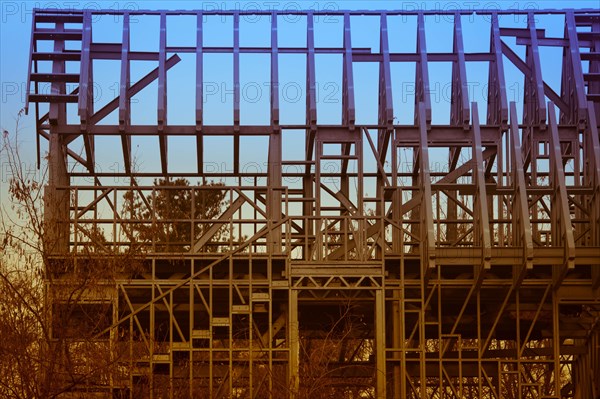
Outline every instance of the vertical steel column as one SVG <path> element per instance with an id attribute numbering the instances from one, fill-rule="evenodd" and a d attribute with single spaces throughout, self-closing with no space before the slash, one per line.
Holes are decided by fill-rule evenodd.
<path id="1" fill-rule="evenodd" d="M 386 355 L 385 324 L 385 301 L 384 290 L 378 287 L 375 291 L 375 339 L 376 351 L 375 355 L 376 361 L 376 397 L 379 399 L 386 399 Z"/>
<path id="2" fill-rule="evenodd" d="M 69 233 L 70 227 L 68 221 L 69 215 L 70 195 L 68 190 L 64 188 L 57 188 L 68 186 L 70 181 L 67 169 L 67 145 L 60 129 L 67 123 L 67 112 L 65 103 L 52 102 L 49 106 L 50 138 L 49 139 L 48 182 L 45 192 L 44 218 L 49 227 L 45 235 L 45 247 L 49 254 L 66 254 L 69 250 Z M 66 94 L 66 83 L 54 80 L 51 84 L 51 95 Z M 66 69 L 65 60 L 55 59 L 52 63 L 52 74 L 64 74 Z M 54 53 L 62 53 L 65 49 L 65 40 L 54 39 Z M 56 22 L 56 32 L 64 32 L 64 22 Z"/>
<path id="3" fill-rule="evenodd" d="M 168 137 L 165 131 L 165 128 L 167 124 L 167 92 L 166 61 L 166 13 L 161 11 L 160 18 L 159 61 L 158 82 L 158 113 L 157 122 L 159 141 L 161 164 L 161 168 L 163 175 L 166 175 L 168 171 L 168 151 L 167 147 L 168 141 Z"/>
<path id="4" fill-rule="evenodd" d="M 196 57 L 196 84 L 195 115 L 196 148 L 197 156 L 197 172 L 200 176 L 204 173 L 203 162 L 203 137 L 202 133 L 203 123 L 203 52 L 203 15 L 202 11 L 198 11 L 196 15 L 196 47 L 195 51 Z"/>
<path id="5" fill-rule="evenodd" d="M 271 13 L 271 77 L 270 88 L 271 110 L 271 127 L 276 132 L 280 132 L 279 119 L 280 115 L 279 100 L 279 61 L 278 32 L 278 16 L 276 12 Z"/>
<path id="6" fill-rule="evenodd" d="M 419 124 L 419 103 L 423 103 L 425 115 L 426 127 L 429 128 L 431 124 L 431 109 L 430 90 L 428 68 L 428 56 L 426 44 L 425 27 L 425 21 L 423 12 L 419 12 L 417 18 L 417 54 L 419 58 L 416 68 L 416 74 L 415 83 L 416 87 L 415 102 L 415 124 Z"/>
<path id="7" fill-rule="evenodd" d="M 188 393 L 190 397 L 193 397 L 194 387 L 194 357 L 195 355 L 193 337 L 194 339 L 195 308 L 196 303 L 194 299 L 195 279 L 191 279 L 187 287 L 188 301 L 189 311 L 188 315 L 189 319 L 188 334 L 188 363 L 189 367 L 188 374 L 188 379 L 189 389 Z M 190 275 L 194 275 L 195 260 L 191 259 L 189 265 L 189 271 Z M 195 213 L 194 205 L 195 201 L 195 190 L 192 190 L 192 214 Z M 194 230 L 192 227 L 192 233 Z"/>
<path id="8" fill-rule="evenodd" d="M 429 128 L 431 123 L 431 107 L 428 68 L 427 52 L 425 34 L 425 23 L 423 13 L 419 12 L 417 19 L 417 47 L 416 51 L 419 58 L 416 66 L 415 87 L 415 116 L 414 120 L 419 129 L 425 128 Z M 422 155 L 416 147 L 413 151 L 413 186 L 419 186 L 418 175 L 417 171 L 420 167 L 420 162 L 419 157 Z M 422 220 L 421 213 L 426 212 L 420 205 L 411 211 L 411 220 Z M 422 227 L 420 222 L 411 224 L 412 234 L 418 237 L 423 237 Z M 423 107 L 425 126 L 421 123 L 421 103 L 423 103 Z M 413 197 L 423 194 L 416 190 L 412 194 Z"/>
<path id="9" fill-rule="evenodd" d="M 279 221 L 282 214 L 282 143 L 281 130 L 279 124 L 279 59 L 277 28 L 277 12 L 271 13 L 271 77 L 270 88 L 271 110 L 271 132 L 269 137 L 268 172 L 268 185 L 267 202 L 269 219 L 269 223 Z M 282 250 L 282 229 L 279 227 L 269 231 L 269 253 L 274 254 L 280 254 Z"/>
<path id="10" fill-rule="evenodd" d="M 298 295 L 299 291 L 296 289 L 290 289 L 289 294 L 289 314 L 288 329 L 289 349 L 290 353 L 289 358 L 289 385 L 292 397 L 295 398 L 298 393 L 300 385 L 299 379 L 300 351 L 299 323 L 298 314 Z"/>
<path id="11" fill-rule="evenodd" d="M 393 392 L 397 397 L 406 398 L 407 396 L 407 389 L 409 374 L 407 371 L 407 361 L 406 328 L 407 324 L 406 315 L 406 275 L 405 252 L 403 248 L 404 240 L 404 231 L 402 231 L 400 237 L 400 246 L 402 249 L 400 253 L 399 268 L 400 277 L 399 296 L 399 308 L 400 314 L 398 326 L 399 330 L 398 335 L 400 354 L 400 369 L 399 373 L 400 395 L 398 395 L 398 391 Z M 394 384 L 396 389 L 398 384 Z"/>
<path id="12" fill-rule="evenodd" d="M 401 305 L 402 301 L 401 296 L 401 290 L 403 290 L 403 286 L 401 282 L 399 287 L 387 288 L 392 292 L 391 311 L 392 336 L 391 340 L 392 346 L 392 371 L 391 375 L 392 381 L 391 385 L 392 389 L 390 393 L 391 397 L 406 397 L 405 393 L 402 395 L 402 386 L 405 385 L 401 380 L 403 376 L 403 369 L 401 366 L 401 360 L 404 355 L 400 348 L 402 347 L 401 334 L 401 328 L 403 328 L 403 323 L 400 322 L 404 315 L 401 311 Z"/>
<path id="13" fill-rule="evenodd" d="M 304 228 L 307 236 L 312 236 L 317 231 L 313 217 L 317 210 L 320 187 L 318 180 L 313 181 L 310 161 L 313 161 L 313 153 L 315 145 L 317 116 L 316 109 L 316 88 L 315 65 L 314 24 L 313 12 L 309 11 L 306 15 L 307 21 L 307 39 L 306 58 L 307 66 L 306 71 L 307 75 L 306 86 L 306 123 L 308 127 L 306 131 L 306 151 L 305 158 L 307 162 L 303 179 L 303 196 L 305 200 L 303 203 Z M 315 248 L 307 242 L 305 245 L 305 260 L 311 259 L 314 255 Z"/>
<path id="14" fill-rule="evenodd" d="M 588 126 L 584 133 L 584 139 L 587 144 L 587 149 L 585 153 L 588 160 L 588 178 L 592 189 L 592 193 L 589 199 L 590 218 L 591 228 L 591 246 L 600 247 L 600 138 L 597 126 L 597 121 L 593 104 L 589 101 L 588 106 Z M 600 261 L 592 266 L 592 288 L 597 291 L 600 287 Z"/>
<path id="15" fill-rule="evenodd" d="M 31 16 L 32 20 L 30 46 L 26 88 L 25 99 L 25 114 L 28 115 L 30 98 L 31 90 L 31 81 L 32 65 L 34 65 L 34 72 L 37 73 L 37 62 L 34 63 L 33 55 L 37 50 L 37 42 L 34 35 L 37 26 L 36 19 L 37 10 L 34 9 Z M 38 169 L 39 167 L 39 149 L 39 141 L 37 142 L 38 158 Z M 36 102 L 36 120 L 39 117 L 37 107 L 38 104 Z M 37 92 L 37 81 L 35 84 L 35 92 Z M 36 139 L 39 139 L 39 135 L 36 131 Z"/>
<path id="16" fill-rule="evenodd" d="M 377 157 L 377 164 L 383 166 L 389 149 L 392 138 L 394 118 L 392 85 L 391 74 L 388 27 L 386 13 L 382 13 L 380 19 L 380 49 L 382 56 L 379 66 L 379 92 L 378 123 L 384 127 L 377 130 L 377 154 L 373 154 Z M 377 181 L 377 196 L 380 198 L 385 198 L 384 186 L 385 187 L 387 180 L 384 167 L 378 168 Z M 384 216 L 385 208 L 385 201 L 378 201 L 376 205 L 376 216 Z M 385 251 L 378 249 L 378 258 L 382 258 Z M 391 150 L 396 151 L 396 147 L 393 145 Z M 379 227 L 383 231 L 384 226 Z M 394 164 L 393 168 L 397 168 Z"/>
<path id="17" fill-rule="evenodd" d="M 501 39 L 497 12 L 493 12 L 491 16 L 491 37 L 490 50 L 493 57 L 489 64 L 488 95 L 487 124 L 499 124 L 503 131 L 508 129 L 508 108 L 507 104 L 505 80 Z"/>
<path id="18" fill-rule="evenodd" d="M 421 193 L 420 216 L 420 276 L 420 310 L 418 314 L 419 336 L 420 370 L 420 395 L 425 395 L 427 384 L 426 356 L 425 352 L 426 348 L 426 337 L 425 333 L 427 300 L 426 299 L 428 288 L 430 275 L 435 268 L 435 245 L 433 223 L 431 178 L 429 171 L 429 150 L 427 129 L 426 110 L 424 102 L 420 102 L 418 108 L 418 114 L 419 142 L 420 146 L 419 153 L 420 166 L 419 181 L 419 190 Z"/>
<path id="19" fill-rule="evenodd" d="M 240 16 L 237 10 L 233 15 L 233 77 L 234 92 L 233 95 L 234 106 L 233 113 L 233 129 L 234 133 L 233 138 L 233 166 L 234 174 L 239 174 L 240 148 L 240 138 L 239 134 L 240 128 L 240 47 L 239 20 Z"/>
<path id="20" fill-rule="evenodd" d="M 151 291 L 150 296 L 151 301 L 148 308 L 149 316 L 149 367 L 152 371 L 149 376 L 150 394 L 150 399 L 154 398 L 155 387 L 154 378 L 154 356 L 156 348 L 155 319 L 156 321 L 155 288 L 157 279 L 156 274 L 156 259 L 152 259 L 151 280 L 149 287 Z M 144 334 L 143 330 L 140 334 Z"/>
<path id="21" fill-rule="evenodd" d="M 461 13 L 455 13 L 454 18 L 454 29 L 453 52 L 456 56 L 456 60 L 452 64 L 452 82 L 450 124 L 459 126 L 462 125 L 465 130 L 469 129 L 470 119 L 468 84 L 466 73 L 466 62 L 463 41 L 461 17 Z"/>
<path id="22" fill-rule="evenodd" d="M 526 57 L 527 65 L 531 71 L 530 76 L 525 75 L 524 96 L 524 106 L 523 119 L 524 123 L 532 126 L 538 126 L 542 129 L 545 129 L 547 111 L 545 102 L 544 83 L 542 77 L 540 56 L 539 55 L 539 43 L 535 21 L 535 16 L 533 12 L 528 12 L 528 22 L 527 27 L 529 31 L 530 40 L 529 44 L 526 48 Z"/>
<path id="23" fill-rule="evenodd" d="M 90 113 L 94 110 L 92 62 L 90 52 L 92 33 L 91 24 L 92 26 L 92 16 L 90 10 L 83 12 L 82 35 L 82 43 L 80 69 L 79 92 L 78 113 L 80 117 L 80 131 L 83 138 L 88 170 L 93 173 L 95 169 L 94 142 L 94 137 L 90 133 L 88 124 Z"/>
<path id="24" fill-rule="evenodd" d="M 121 63 L 120 84 L 119 107 L 119 129 L 121 138 L 124 160 L 124 167 L 127 174 L 131 173 L 131 137 L 128 130 L 131 123 L 130 108 L 130 101 L 128 95 L 130 84 L 130 65 L 129 58 L 130 36 L 130 15 L 126 11 L 123 16 L 123 32 L 121 50 Z"/>
<path id="25" fill-rule="evenodd" d="M 466 131 L 470 126 L 470 115 L 468 89 L 468 84 L 466 74 L 466 65 L 462 33 L 461 13 L 455 13 L 454 18 L 453 53 L 456 57 L 452 64 L 451 100 L 450 113 L 450 125 L 457 126 L 462 126 Z M 446 208 L 447 209 L 446 218 L 453 221 L 457 219 L 457 190 L 447 190 L 446 195 L 448 196 Z M 461 152 L 461 146 L 451 146 L 449 153 L 449 171 L 455 171 Z M 446 231 L 446 242 L 455 242 L 457 238 L 458 225 L 453 223 L 448 223 L 445 225 Z M 438 210 L 442 205 L 438 204 Z"/>
<path id="26" fill-rule="evenodd" d="M 312 10 L 306 13 L 307 21 L 307 71 L 306 94 L 306 98 L 307 102 L 306 107 L 306 122 L 310 127 L 309 137 L 310 136 L 314 137 L 314 132 L 316 132 L 317 115 L 316 102 L 316 83 L 315 60 L 314 26 L 314 16 Z M 312 151 L 307 151 L 307 160 L 309 160 L 312 153 Z M 314 140 L 309 140 L 310 145 L 314 144 Z M 307 148 L 312 149 L 312 146 Z"/>
<path id="27" fill-rule="evenodd" d="M 481 282 L 485 271 L 490 269 L 492 256 L 488 204 L 488 199 L 485 185 L 484 166 L 482 151 L 482 143 L 477 102 L 472 102 L 472 115 L 473 123 L 472 130 L 473 134 L 472 147 L 473 157 L 475 164 L 473 171 L 473 178 L 476 188 L 474 205 L 474 245 L 481 245 L 482 253 L 482 263 L 479 267 L 475 265 L 474 275 L 478 286 Z"/>
<path id="28" fill-rule="evenodd" d="M 552 306 L 552 335 L 553 361 L 553 374 L 554 392 L 557 396 L 561 391 L 561 380 L 562 380 L 560 364 L 560 348 L 562 343 L 560 329 L 560 311 L 559 300 L 557 292 L 551 292 Z M 554 106 L 549 106 L 552 114 L 550 117 L 553 118 Z"/>
<path id="29" fill-rule="evenodd" d="M 580 55 L 579 44 L 574 14 L 572 10 L 565 12 L 565 37 L 568 41 L 568 46 L 564 47 L 563 78 L 561 85 L 561 98 L 566 101 L 570 108 L 571 115 L 566 116 L 561 111 L 561 121 L 577 124 L 581 128 L 585 127 L 585 122 L 587 118 L 587 103 L 585 91 L 585 86 L 583 78 L 582 60 Z"/>
<path id="30" fill-rule="evenodd" d="M 600 18 L 598 18 L 598 13 L 594 16 L 590 16 L 589 24 L 586 24 L 591 27 L 591 32 L 579 32 L 578 34 L 589 38 L 587 46 L 590 49 L 586 56 L 589 61 L 589 65 L 587 79 L 588 92 L 587 99 L 595 102 L 593 104 L 595 114 L 597 118 L 600 118 Z M 586 77 L 584 74 L 584 80 Z"/>
<path id="31" fill-rule="evenodd" d="M 431 179 L 429 169 L 429 151 L 427 130 L 426 123 L 426 111 L 424 102 L 420 102 L 418 109 L 419 118 L 418 122 L 419 132 L 419 141 L 420 147 L 419 151 L 420 167 L 419 181 L 421 196 L 421 216 L 420 220 L 421 228 L 421 278 L 426 281 L 429 274 L 435 267 L 435 238 L 433 225 L 432 196 Z"/>
<path id="32" fill-rule="evenodd" d="M 347 11 L 344 15 L 344 34 L 343 43 L 344 47 L 343 60 L 342 83 L 342 125 L 348 128 L 351 132 L 354 131 L 355 115 L 354 90 L 353 68 L 352 49 L 351 37 L 350 16 Z M 350 198 L 348 167 L 349 163 L 348 159 L 342 159 L 342 164 L 340 180 L 340 191 L 348 198 Z M 345 157 L 350 155 L 351 143 L 342 143 L 342 152 Z M 361 197 L 360 191 L 357 197 Z M 359 167 L 358 172 L 362 173 Z"/>
<path id="33" fill-rule="evenodd" d="M 352 130 L 354 129 L 355 119 L 355 102 L 354 85 L 353 62 L 353 52 L 351 38 L 350 14 L 347 11 L 344 15 L 344 36 L 343 41 L 344 51 L 343 55 L 342 90 L 342 124 Z"/>

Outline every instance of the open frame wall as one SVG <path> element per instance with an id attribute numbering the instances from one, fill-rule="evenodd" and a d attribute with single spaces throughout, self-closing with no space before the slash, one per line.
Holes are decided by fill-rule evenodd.
<path id="1" fill-rule="evenodd" d="M 56 309 L 60 305 L 61 279 L 75 268 L 114 268 L 118 272 L 103 281 L 102 288 L 80 298 L 83 306 L 107 303 L 111 321 L 96 334 L 97 342 L 119 354 L 120 373 L 89 378 L 72 388 L 121 397 L 302 397 L 320 383 L 322 391 L 342 397 L 413 398 L 588 398 L 600 396 L 600 148 L 597 118 L 600 114 L 600 14 L 598 10 L 338 11 L 135 11 L 34 9 L 26 109 L 35 112 L 38 161 L 47 146 L 49 171 L 45 216 L 51 227 L 51 261 L 47 263 L 46 282 Z M 319 76 L 336 75 L 335 94 L 340 103 L 329 109 Z M 219 68 L 228 76 L 221 108 L 210 108 L 206 99 L 218 90 Z M 193 29 L 187 44 L 175 43 L 169 33 L 184 18 Z M 475 17 L 485 29 L 485 49 L 473 50 L 474 33 L 465 26 Z M 445 21 L 448 51 L 429 51 L 439 33 L 431 20 Z M 246 89 L 262 90 L 263 119 L 243 108 L 254 98 Z M 264 41 L 251 44 L 245 21 L 263 21 Z M 440 100 L 433 83 L 439 64 L 447 70 L 446 96 Z M 227 154 L 227 168 L 208 161 L 221 146 Z M 111 19 L 114 40 L 103 41 L 102 17 Z M 296 72 L 294 109 L 289 104 L 289 71 Z M 330 42 L 318 24 L 328 20 L 336 26 Z M 119 83 L 98 97 L 100 79 Z M 190 97 L 183 101 L 169 86 L 186 86 Z M 559 35 L 543 26 L 544 17 L 559 23 Z M 475 95 L 471 86 L 477 79 L 486 95 Z M 367 25 L 373 45 L 360 40 Z M 142 34 L 151 45 L 147 50 L 137 45 Z M 153 98 L 142 110 L 135 100 Z M 144 17 L 154 22 L 140 31 Z M 216 20 L 221 24 L 217 32 L 208 25 Z M 295 33 L 283 30 L 293 20 Z M 107 147 L 114 162 L 106 166 Z M 150 156 L 138 147 L 153 148 Z"/>

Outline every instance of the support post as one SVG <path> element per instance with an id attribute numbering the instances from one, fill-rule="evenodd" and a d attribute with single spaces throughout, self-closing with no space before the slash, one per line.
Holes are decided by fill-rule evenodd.
<path id="1" fill-rule="evenodd" d="M 379 399 L 386 399 L 386 358 L 385 319 L 385 297 L 382 289 L 375 289 L 375 335 L 376 355 L 376 397 Z"/>
<path id="2" fill-rule="evenodd" d="M 299 390 L 299 382 L 300 374 L 299 376 L 300 354 L 298 306 L 298 290 L 293 289 L 290 290 L 289 307 L 289 324 L 288 328 L 289 346 L 290 353 L 289 360 L 289 385 L 292 399 L 297 397 Z"/>

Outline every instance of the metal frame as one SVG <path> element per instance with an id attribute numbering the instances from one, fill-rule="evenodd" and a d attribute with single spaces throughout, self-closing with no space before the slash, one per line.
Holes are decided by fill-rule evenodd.
<path id="1" fill-rule="evenodd" d="M 600 149 L 597 118 L 600 113 L 600 15 L 597 10 L 478 11 L 122 11 L 106 10 L 66 11 L 36 9 L 33 16 L 27 107 L 35 102 L 37 137 L 49 140 L 48 218 L 56 243 L 52 255 L 59 261 L 69 254 L 81 259 L 86 248 L 101 248 L 102 259 L 121 258 L 128 249 L 143 269 L 133 277 L 121 273 L 112 282 L 113 322 L 108 339 L 113 348 L 124 350 L 125 375 L 111 377 L 95 386 L 128 397 L 171 397 L 180 393 L 218 397 L 289 397 L 307 384 L 305 346 L 322 344 L 330 324 L 318 322 L 348 305 L 366 325 L 334 342 L 336 360 L 323 359 L 339 394 L 363 391 L 378 397 L 463 397 L 576 398 L 597 396 L 600 389 L 600 249 Z M 233 125 L 205 126 L 202 95 L 203 53 L 232 53 L 234 90 Z M 240 119 L 240 53 L 271 54 L 270 123 L 264 126 L 242 125 Z M 196 53 L 195 125 L 170 125 L 167 116 L 167 71 L 181 60 L 171 53 Z M 279 123 L 279 54 L 298 53 L 306 55 L 306 122 L 298 125 Z M 339 54 L 343 57 L 342 122 L 338 125 L 318 124 L 315 55 Z M 224 193 L 227 203 L 216 218 L 204 220 L 193 211 L 183 219 L 169 220 L 158 215 L 153 205 L 162 191 L 187 191 L 193 200 L 211 191 Z M 379 123 L 357 126 L 353 65 L 362 62 L 379 63 Z M 391 63 L 415 62 L 415 123 L 410 125 L 395 124 L 392 100 Z M 452 62 L 452 104 L 449 124 L 433 126 L 428 65 L 433 62 Z M 119 96 L 93 113 L 94 59 L 121 60 Z M 130 49 L 130 19 L 140 15 L 160 16 L 159 51 L 137 52 Z M 234 168 L 231 172 L 208 172 L 202 167 L 206 136 L 233 137 Z M 178 135 L 197 138 L 197 169 L 184 173 L 168 172 L 167 142 Z M 475 14 L 490 17 L 491 43 L 488 52 L 466 53 L 460 16 Z M 433 14 L 454 18 L 453 51 L 444 54 L 427 52 L 425 17 Z M 480 124 L 477 103 L 469 101 L 466 62 L 489 62 L 487 119 Z M 129 99 L 154 81 L 158 82 L 157 126 L 132 125 Z M 417 17 L 417 48 L 413 53 L 391 53 L 388 16 Z M 240 15 L 266 15 L 271 21 L 271 47 L 249 48 L 240 47 Z M 154 227 L 169 224 L 190 225 L 189 243 L 136 242 L 131 226 L 141 223 Z M 269 137 L 267 172 L 240 172 L 241 136 Z M 161 170 L 142 172 L 133 169 L 131 137 L 158 136 Z M 352 47 L 351 19 L 358 16 L 380 16 L 380 52 Z M 123 172 L 95 171 L 95 137 L 118 136 L 122 145 Z M 197 18 L 197 46 L 168 47 L 166 16 L 192 15 Z M 233 17 L 233 47 L 209 47 L 204 44 L 203 19 L 208 15 Z M 337 16 L 343 19 L 343 47 L 315 48 L 314 17 Z M 278 47 L 278 17 L 296 15 L 307 19 L 306 47 Z M 543 80 L 541 46 L 562 46 L 564 54 L 560 95 Z M 122 43 L 96 43 L 92 37 L 94 15 L 120 15 L 123 19 Z M 523 118 L 518 120 L 516 104 L 507 100 L 504 65 L 507 59 L 525 75 Z M 149 178 L 235 179 L 228 186 L 155 186 L 143 183 Z M 303 130 L 306 144 L 304 160 L 292 160 L 282 157 L 282 138 L 292 130 Z M 549 14 L 565 16 L 565 37 L 548 37 L 535 24 L 536 16 Z M 121 209 L 125 193 L 133 193 L 153 216 L 137 220 Z M 158 67 L 136 82 L 130 80 L 131 60 L 155 61 Z M 528 18 L 527 28 L 501 28 L 500 15 L 520 15 Z M 448 171 L 431 170 L 431 149 L 447 153 Z M 526 46 L 526 59 L 521 59 L 503 39 L 516 36 L 517 44 Z M 76 103 L 80 124 L 67 124 L 67 103 Z M 372 198 L 364 195 L 364 179 L 376 179 L 378 192 Z M 55 48 L 49 54 L 37 51 L 39 40 L 52 40 Z M 85 157 L 68 147 L 79 136 L 84 140 Z M 400 152 L 410 155 L 411 170 L 398 169 Z M 118 125 L 99 124 L 111 111 L 118 111 Z M 79 62 L 80 74 L 66 73 L 66 62 Z M 88 231 L 104 231 L 108 240 L 99 244 Z M 67 171 L 67 157 L 84 167 L 75 173 Z M 322 166 L 329 161 L 340 162 L 340 171 L 330 172 Z M 39 73 L 41 60 L 52 61 L 51 73 Z M 65 41 L 81 42 L 81 50 L 65 50 Z M 127 184 L 106 184 L 106 178 L 127 178 Z M 39 82 L 51 82 L 51 93 L 42 93 Z M 228 226 L 229 235 L 217 239 L 220 226 Z M 366 346 L 372 348 L 366 358 L 355 355 Z M 374 157 L 376 169 L 367 168 L 365 158 Z M 61 275 L 55 275 L 48 289 L 56 289 Z M 76 90 L 67 92 L 69 82 L 78 83 Z M 92 178 L 93 184 L 81 184 L 81 177 Z M 54 23 L 54 28 L 40 28 L 39 23 Z M 46 115 L 39 103 L 49 103 Z M 296 178 L 301 184 L 285 184 Z"/>

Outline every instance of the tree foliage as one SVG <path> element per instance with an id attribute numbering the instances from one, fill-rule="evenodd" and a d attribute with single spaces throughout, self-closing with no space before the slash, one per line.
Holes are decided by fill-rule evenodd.
<path id="1" fill-rule="evenodd" d="M 209 229 L 212 221 L 220 215 L 223 209 L 227 205 L 226 194 L 222 183 L 210 182 L 200 187 L 192 188 L 189 181 L 183 177 L 170 180 L 164 179 L 155 179 L 152 197 L 145 197 L 138 191 L 129 191 L 124 195 L 125 203 L 124 208 L 125 214 L 129 214 L 134 221 L 139 221 L 144 223 L 132 223 L 129 228 L 131 235 L 141 244 L 154 244 L 154 252 L 187 252 L 193 247 L 193 243 Z M 227 226 L 223 225 L 214 235 L 211 241 L 218 242 L 227 235 Z M 218 246 L 207 246 L 206 251 L 215 251 Z"/>
<path id="2" fill-rule="evenodd" d="M 95 342 L 95 322 L 80 329 L 76 349 L 64 333 L 70 326 L 69 320 L 82 311 L 81 298 L 92 289 L 99 289 L 98 281 L 107 277 L 105 267 L 74 268 L 72 258 L 66 254 L 60 263 L 51 254 L 55 245 L 44 215 L 44 187 L 47 182 L 47 161 L 39 172 L 33 172 L 21 158 L 19 136 L 18 118 L 14 135 L 4 130 L 1 152 L 8 174 L 7 185 L 2 189 L 7 196 L 0 209 L 0 311 L 0 398 L 56 398 L 84 381 L 96 380 L 114 366 L 115 355 L 102 349 Z M 56 292 L 49 292 L 44 288 L 49 281 L 57 282 L 62 288 Z M 97 321 L 102 318 L 94 317 L 88 319 Z M 52 268 L 58 263 L 62 264 L 60 268 Z"/>

